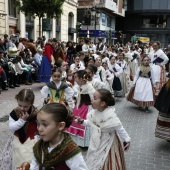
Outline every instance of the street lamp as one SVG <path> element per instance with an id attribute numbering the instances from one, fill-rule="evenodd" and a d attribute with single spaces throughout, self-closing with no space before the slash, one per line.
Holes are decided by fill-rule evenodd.
<path id="1" fill-rule="evenodd" d="M 91 10 L 91 20 L 92 20 L 95 22 L 94 26 L 95 26 L 94 30 L 95 29 L 94 35 L 95 33 L 94 37 L 95 35 L 94 43 L 96 43 L 96 25 L 98 25 L 98 21 L 100 17 L 100 12 L 96 7 L 95 5 Z"/>

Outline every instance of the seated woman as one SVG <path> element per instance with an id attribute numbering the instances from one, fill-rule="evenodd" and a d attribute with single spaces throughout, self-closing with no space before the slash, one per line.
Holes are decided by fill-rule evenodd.
<path id="1" fill-rule="evenodd" d="M 25 86 L 26 85 L 31 85 L 30 80 L 31 82 L 31 71 L 26 68 L 27 67 L 22 67 L 21 64 L 21 57 L 19 56 L 18 55 L 14 61 L 13 59 L 14 66 L 15 64 L 16 72 L 18 73 L 19 77 L 25 78 L 24 79 Z"/>

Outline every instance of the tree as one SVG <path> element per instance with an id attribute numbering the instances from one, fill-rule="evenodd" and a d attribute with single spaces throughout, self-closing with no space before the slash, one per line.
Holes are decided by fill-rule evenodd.
<path id="1" fill-rule="evenodd" d="M 23 12 L 25 15 L 26 16 L 31 15 L 29 16 L 38 17 L 39 19 L 39 36 L 41 36 L 41 32 L 42 28 L 41 23 L 41 19 L 46 16 L 48 17 L 46 18 L 58 18 L 62 13 L 62 6 L 65 0 L 21 0 L 14 0 L 14 3 L 16 7 L 17 7 L 19 11 Z"/>

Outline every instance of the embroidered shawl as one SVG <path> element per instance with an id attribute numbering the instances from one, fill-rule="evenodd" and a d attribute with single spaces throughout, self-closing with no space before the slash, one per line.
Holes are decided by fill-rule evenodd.
<path id="1" fill-rule="evenodd" d="M 149 74 L 151 70 L 151 67 L 149 66 L 145 67 L 147 66 L 141 66 L 139 67 L 140 69 L 140 77 L 144 77 L 149 78 L 150 76 L 150 74 Z"/>
<path id="2" fill-rule="evenodd" d="M 34 155 L 36 159 L 40 165 L 41 167 L 45 167 L 45 169 L 50 170 L 51 167 L 54 167 L 59 164 L 64 162 L 74 156 L 80 152 L 81 152 L 80 148 L 78 147 L 76 143 L 74 143 L 69 134 L 65 133 L 64 134 L 64 138 L 62 142 L 57 146 L 49 153 L 48 152 L 49 143 L 47 142 L 45 142 L 41 139 L 37 142 L 33 148 Z"/>
<path id="3" fill-rule="evenodd" d="M 56 90 L 56 92 L 55 96 L 58 98 L 60 98 L 60 96 L 59 91 L 62 90 L 66 89 L 68 86 L 67 84 L 62 81 L 60 86 L 58 89 L 53 81 L 52 81 L 50 82 L 48 82 L 47 85 L 48 87 L 54 90 Z"/>

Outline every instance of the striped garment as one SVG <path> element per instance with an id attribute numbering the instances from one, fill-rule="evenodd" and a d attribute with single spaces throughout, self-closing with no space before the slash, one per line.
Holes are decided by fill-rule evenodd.
<path id="1" fill-rule="evenodd" d="M 158 115 L 157 123 L 155 131 L 155 136 L 162 139 L 169 140 L 170 140 L 170 113 L 163 113 L 159 112 L 159 117 Z"/>
<path id="2" fill-rule="evenodd" d="M 165 83 L 166 83 L 166 73 L 164 68 L 162 66 L 161 69 L 161 73 L 160 78 L 160 82 L 156 82 L 156 91 L 155 95 L 157 96 Z"/>
<path id="3" fill-rule="evenodd" d="M 124 156 L 124 152 L 120 141 L 116 133 L 114 141 L 111 147 L 108 155 L 106 159 L 102 170 L 126 170 L 125 160 Z"/>

